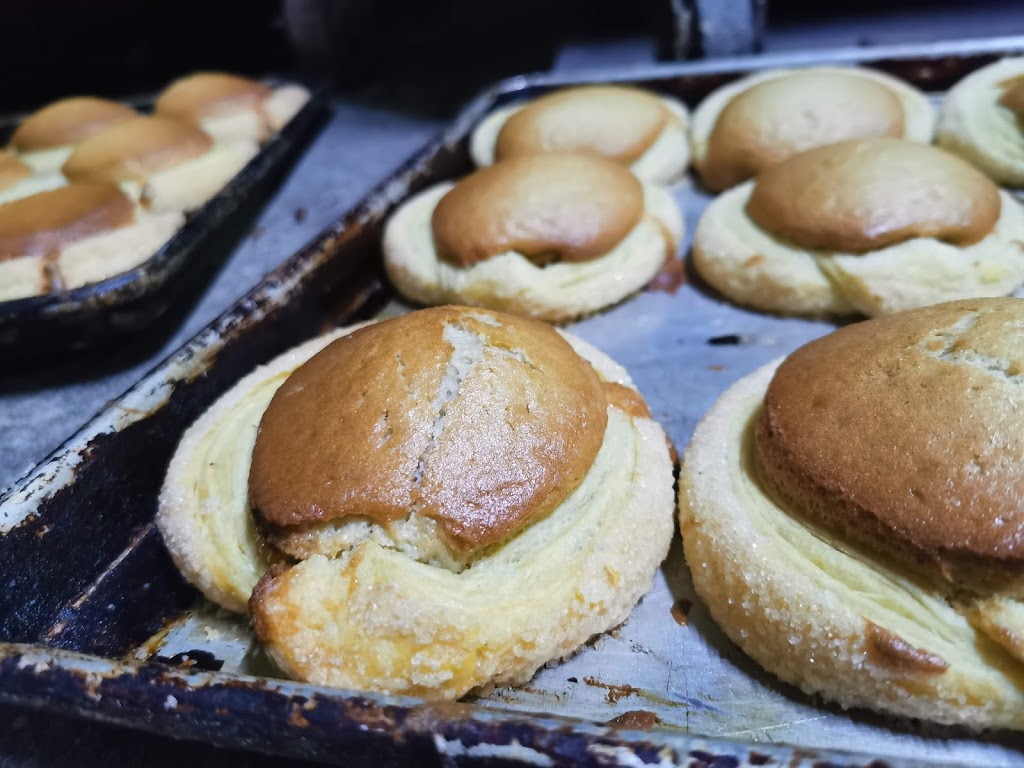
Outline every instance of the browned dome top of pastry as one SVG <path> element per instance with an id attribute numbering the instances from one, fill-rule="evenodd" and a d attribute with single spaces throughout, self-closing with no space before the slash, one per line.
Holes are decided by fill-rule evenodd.
<path id="1" fill-rule="evenodd" d="M 438 203 L 431 220 L 440 257 L 466 267 L 507 251 L 517 251 L 539 265 L 556 261 L 579 262 L 601 257 L 617 245 L 639 223 L 644 211 L 643 186 L 626 167 L 594 155 L 566 153 L 517 157 L 480 170 L 460 180 Z"/>
<path id="2" fill-rule="evenodd" d="M 659 97 L 643 90 L 625 86 L 599 85 L 568 88 L 540 97 L 511 115 L 500 130 L 495 150 L 496 159 L 501 160 L 519 156 L 550 152 L 582 151 L 591 152 L 629 164 L 641 156 L 655 141 L 669 122 L 676 119 Z"/>
<path id="3" fill-rule="evenodd" d="M 722 190 L 745 180 L 799 152 L 853 138 L 871 136 L 904 136 L 904 109 L 897 95 L 882 83 L 856 74 L 836 71 L 807 71 L 783 75 L 756 84 L 733 97 L 719 115 L 708 141 L 706 157 L 700 169 L 704 185 L 713 190 Z"/>
<path id="4" fill-rule="evenodd" d="M 932 237 L 961 246 L 971 245 L 989 235 L 1000 215 L 1001 203 L 998 189 L 991 180 L 962 159 L 936 147 L 890 138 L 854 139 L 801 153 L 759 175 L 747 205 L 747 213 L 762 229 L 803 248 L 856 253 L 876 249 L 917 237 Z"/>
<path id="5" fill-rule="evenodd" d="M 134 222 L 135 215 L 132 203 L 117 186 L 105 184 L 72 184 L 67 186 L 33 195 L 0 205 L 0 261 L 25 255 L 44 254 L 89 236 L 126 226 Z"/>
<path id="6" fill-rule="evenodd" d="M 124 181 L 144 181 L 152 174 L 207 153 L 213 146 L 212 137 L 196 127 L 182 121 L 162 117 L 139 117 L 108 129 L 80 143 L 61 170 L 71 181 L 98 181 L 118 183 Z"/>
<path id="7" fill-rule="evenodd" d="M 271 89 L 262 83 L 227 73 L 200 72 L 176 80 L 161 93 L 155 105 L 155 113 L 195 123 L 204 118 L 242 109 L 259 109 L 263 102 L 271 93 Z"/>
<path id="8" fill-rule="evenodd" d="M 10 187 L 30 176 L 32 172 L 30 167 L 11 154 L 0 150 L 0 191 Z"/>
<path id="9" fill-rule="evenodd" d="M 483 310 L 445 307 L 423 310 L 369 326 L 337 340 L 293 373 L 275 395 L 261 421 L 250 470 L 251 501 L 258 515 L 274 526 L 290 526 L 357 515 L 385 523 L 405 518 L 412 512 L 434 520 L 449 547 L 469 554 L 506 538 L 533 520 L 548 514 L 581 484 L 602 443 L 607 420 L 606 402 L 598 375 L 553 328 L 541 322 Z"/>
<path id="10" fill-rule="evenodd" d="M 1016 299 L 979 299 L 942 304 L 850 325 L 794 351 L 779 367 L 767 391 L 756 432 L 757 453 L 767 477 L 799 507 L 833 527 L 887 550 L 922 553 L 951 577 L 944 565 L 964 556 L 970 561 L 1024 561 L 1024 301 Z"/>
<path id="11" fill-rule="evenodd" d="M 21 152 L 35 151 L 76 144 L 115 125 L 134 119 L 139 116 L 134 109 L 114 101 L 93 97 L 70 97 L 56 102 L 35 112 L 23 121 L 11 138 L 11 145 Z"/>

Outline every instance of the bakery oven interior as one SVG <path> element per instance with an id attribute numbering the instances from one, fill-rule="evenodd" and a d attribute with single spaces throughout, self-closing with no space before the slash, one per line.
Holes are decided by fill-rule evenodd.
<path id="1" fill-rule="evenodd" d="M 151 95 L 163 81 L 194 68 L 221 68 L 253 75 L 300 76 L 330 86 L 334 116 L 207 286 L 194 286 L 165 326 L 115 348 L 23 366 L 0 363 L 0 486 L 10 486 L 82 424 L 214 319 L 263 276 L 335 221 L 453 118 L 478 90 L 505 76 L 552 68 L 555 84 L 601 66 L 622 77 L 629 67 L 672 58 L 706 58 L 713 67 L 715 55 L 857 46 L 869 57 L 875 45 L 1024 31 L 1024 13 L 1011 3 L 986 3 L 967 10 L 949 2 L 863 3 L 839 12 L 807 3 L 651 3 L 635 9 L 620 3 L 525 3 L 484 6 L 457 0 L 436 4 L 299 2 L 134 4 L 113 1 L 95 5 L 59 2 L 46 6 L 65 20 L 48 28 L 58 52 L 6 91 L 4 107 L 12 116 L 79 89 L 121 98 Z M 9 686 L 0 713 L 9 725 L 0 736 L 0 762 L 13 765 L 118 764 L 280 765 L 283 759 L 259 754 L 261 750 L 367 765 L 442 761 L 430 747 L 459 717 L 472 720 L 481 743 L 508 747 L 512 738 L 540 738 L 527 727 L 487 721 L 488 713 L 415 713 L 425 720 L 402 732 L 412 742 L 403 749 L 347 737 L 361 728 L 397 729 L 385 707 L 354 698 L 322 714 L 345 727 L 325 736 L 316 717 L 307 748 L 288 748 L 245 725 L 214 717 L 202 726 L 155 715 L 186 676 L 225 661 L 192 653 L 194 636 L 180 634 L 153 654 L 176 668 L 144 695 L 116 683 L 101 693 L 149 720 L 152 733 L 80 720 L 73 713 L 89 712 L 90 693 L 50 679 L 48 710 L 36 713 L 42 694 L 13 674 L 45 662 L 24 660 L 0 674 Z M 87 556 L 78 529 L 55 530 L 56 517 L 22 527 L 24 560 L 19 563 L 8 540 L 5 573 L 34 568 L 41 578 L 25 578 L 66 606 L 60 621 L 45 625 L 30 605 L 19 615 L 17 587 L 4 601 L 6 640 L 44 640 L 51 645 L 116 657 L 158 629 L 165 615 L 191 607 L 195 595 L 172 572 L 158 535 L 144 518 L 153 510 L 142 501 L 126 530 L 110 533 L 102 514 L 91 549 L 105 552 L 111 567 L 75 612 L 70 599 L 84 590 L 66 579 Z M 336 322 L 395 308 L 378 269 L 325 270 L 326 288 L 308 282 L 281 308 L 272 298 L 236 326 L 221 322 L 225 351 L 202 377 L 183 383 L 170 413 L 160 411 L 162 392 L 141 393 L 135 404 L 169 424 L 133 443 L 130 426 L 121 426 L 88 449 L 117 463 L 116 469 L 92 466 L 68 494 L 89 500 L 65 505 L 68 516 L 102 509 L 105 485 L 143 463 L 165 462 L 172 446 L 153 443 L 181 428 L 247 367 Z M 617 322 L 693 321 L 699 340 L 677 330 L 660 336 L 660 342 L 700 344 L 700 398 L 722 390 L 723 369 L 737 375 L 833 327 L 822 323 L 744 322 L 725 311 L 698 325 L 692 316 L 658 314 L 665 295 L 643 295 L 640 313 L 599 317 L 582 324 L 588 338 L 625 350 L 631 342 Z M 647 710 L 621 671 L 647 663 L 625 658 L 607 678 L 566 672 L 569 686 L 504 691 L 483 707 L 559 712 L 559 701 L 577 698 L 573 713 L 601 723 L 625 712 Z M 1016 737 L 970 735 L 896 725 L 893 738 L 860 746 L 895 765 L 921 758 L 943 762 L 947 737 L 959 759 L 1010 763 L 1021 754 Z M 24 42 L 43 34 L 40 4 L 7 1 L 12 44 L 0 54 L 12 68 L 27 55 Z M 465 143 L 434 149 L 428 169 L 401 178 L 410 190 L 469 170 Z M 690 105 L 731 75 L 644 77 L 684 98 Z M 642 369 L 653 348 L 641 350 L 638 382 L 650 390 L 656 416 L 669 420 L 670 389 L 654 368 Z M 643 604 L 651 612 L 665 598 L 683 621 L 708 622 L 698 600 L 671 587 Z M 694 732 L 721 715 L 722 701 L 698 686 L 684 707 L 693 709 Z M 750 724 L 717 731 L 740 742 L 772 734 L 771 713 L 749 711 Z M 341 237 L 352 254 L 375 252 L 381 221 Z M 732 753 L 714 744 L 689 751 L 690 764 L 732 765 Z M 948 87 L 943 68 L 953 56 L 915 70 L 930 91 Z M 449 757 L 453 764 L 495 764 L 521 756 L 487 752 Z M 692 407 L 672 425 L 681 451 L 701 408 Z M 718 637 L 724 656 L 763 685 L 763 674 Z M 279 706 L 257 690 L 224 699 L 240 707 Z M 543 744 L 567 764 L 590 759 L 564 742 Z M 234 626 L 204 613 L 198 621 L 230 642 Z M 626 625 L 622 637 L 609 638 L 606 654 L 641 641 Z M 530 81 L 507 87 L 515 97 L 543 92 L 550 84 Z M 72 681 L 102 673 L 69 657 Z M 791 724 L 775 730 L 780 740 L 800 743 L 802 731 Z M 159 606 L 125 585 L 142 584 L 163 594 Z M 815 704 L 786 689 L 809 719 L 816 717 Z M 869 715 L 853 715 L 866 732 L 887 728 Z M 65 537 L 68 541 L 39 549 L 27 540 Z M 62 567 L 39 561 L 67 547 Z M 678 555 L 665 576 L 685 581 Z M 260 310 L 286 316 L 261 326 Z M 125 722 L 95 701 L 102 718 Z M 264 337 L 248 333 L 247 322 L 266 329 Z M 684 210 L 692 234 L 698 210 Z M 772 758 L 753 749 L 737 759 Z M 729 19 L 727 34 L 709 21 Z M 290 279 L 286 269 L 274 278 L 283 287 Z M 109 556 L 123 550 L 128 555 L 115 563 Z"/>

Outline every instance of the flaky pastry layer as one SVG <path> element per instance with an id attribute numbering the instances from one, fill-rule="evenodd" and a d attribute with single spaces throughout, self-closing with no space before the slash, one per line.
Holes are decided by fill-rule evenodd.
<path id="1" fill-rule="evenodd" d="M 1024 132 L 1016 115 L 1009 109 L 999 104 L 1005 82 L 1024 76 L 1024 58 L 1012 58 L 1002 60 L 978 70 L 964 78 L 948 91 L 940 111 L 936 140 L 939 145 L 962 156 L 999 183 L 1014 186 L 1024 186 Z"/>
<path id="2" fill-rule="evenodd" d="M 698 427 L 684 457 L 680 480 L 680 519 L 685 552 L 697 592 L 727 635 L 759 664 L 783 680 L 845 706 L 865 707 L 905 716 L 979 728 L 1024 728 L 1024 667 L 985 635 L 977 631 L 942 596 L 846 544 L 828 531 L 812 524 L 778 498 L 759 477 L 752 430 L 778 360 L 739 381 L 720 398 Z"/>
<path id="3" fill-rule="evenodd" d="M 433 235 L 432 214 L 438 202 L 454 185 L 448 182 L 429 188 L 409 200 L 389 220 L 383 236 L 384 264 L 389 277 L 402 294 L 425 305 L 456 303 L 489 308 L 556 322 L 566 321 L 607 307 L 638 291 L 655 276 L 683 238 L 683 222 L 678 208 L 669 193 L 658 187 L 644 183 L 644 215 L 640 222 L 609 253 L 589 261 L 538 266 L 516 251 L 499 254 L 465 269 L 439 258 Z"/>
<path id="4" fill-rule="evenodd" d="M 693 263 L 706 281 L 733 301 L 770 312 L 807 315 L 841 315 L 856 312 L 876 316 L 955 299 L 1009 295 L 1024 282 L 1024 208 L 1010 195 L 1001 191 L 1001 214 L 992 232 L 977 244 L 962 248 L 931 238 L 912 238 L 901 243 L 862 254 L 830 253 L 803 249 L 772 236 L 754 223 L 745 210 L 755 182 L 747 181 L 720 195 L 706 209 L 694 234 Z"/>

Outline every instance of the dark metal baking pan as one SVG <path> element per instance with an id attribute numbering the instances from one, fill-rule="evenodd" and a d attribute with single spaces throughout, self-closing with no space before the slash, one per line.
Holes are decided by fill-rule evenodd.
<path id="1" fill-rule="evenodd" d="M 49 357 L 62 351 L 98 346 L 143 331 L 166 313 L 172 303 L 197 290 L 215 271 L 325 119 L 329 111 L 326 93 L 315 90 L 304 107 L 209 201 L 188 217 L 186 223 L 151 257 L 134 269 L 75 289 L 0 302 L 0 360 L 6 362 L 35 357 Z M 0 137 L 8 138 L 16 126 L 13 122 L 0 127 Z"/>
<path id="2" fill-rule="evenodd" d="M 478 119 L 499 104 L 570 82 L 629 81 L 681 97 L 692 105 L 715 86 L 759 67 L 859 61 L 893 72 L 935 91 L 1004 53 L 1024 51 L 1024 37 L 1000 40 L 726 60 L 558 76 L 549 74 L 516 77 L 490 89 L 470 104 L 447 130 L 374 190 L 367 198 L 83 428 L 0 500 L 0 670 L 0 699 L 129 725 L 175 736 L 349 765 L 689 765 L 894 766 L 928 764 L 1012 764 L 1024 758 L 1022 736 L 1002 733 L 980 736 L 837 709 L 802 695 L 764 673 L 723 637 L 693 593 L 678 541 L 650 591 L 623 626 L 598 638 L 573 659 L 540 671 L 531 684 L 453 705 L 274 681 L 245 624 L 210 608 L 177 574 L 152 523 L 164 470 L 183 430 L 224 391 L 255 366 L 324 329 L 402 308 L 381 276 L 379 243 L 383 221 L 398 202 L 425 186 L 469 170 L 466 136 Z M 684 447 L 699 416 L 732 380 L 832 328 L 828 323 L 763 316 L 731 306 L 692 282 L 671 293 L 647 292 L 571 328 L 625 364 L 678 448 Z M 691 231 L 709 197 L 686 182 L 673 189 Z"/>

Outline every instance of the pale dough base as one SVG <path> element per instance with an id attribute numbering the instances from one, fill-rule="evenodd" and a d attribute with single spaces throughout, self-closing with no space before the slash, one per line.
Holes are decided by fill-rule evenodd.
<path id="1" fill-rule="evenodd" d="M 641 289 L 660 271 L 668 254 L 673 254 L 683 235 L 682 217 L 672 197 L 660 187 L 644 184 L 645 214 L 640 223 L 612 250 L 597 259 L 579 263 L 555 263 L 540 268 L 518 253 L 510 250 L 464 269 L 438 258 L 431 223 L 432 210 L 454 184 L 446 183 L 432 187 L 410 199 L 398 209 L 386 225 L 383 241 L 384 262 L 389 278 L 403 295 L 426 306 L 454 303 L 478 306 L 558 322 L 570 320 L 610 306 Z"/>
<path id="2" fill-rule="evenodd" d="M 1024 186 L 1024 133 L 1015 115 L 1008 109 L 997 103 L 1003 92 L 1000 84 L 1010 79 L 1024 75 L 1024 58 L 1012 58 L 1002 60 L 976 71 L 960 81 L 947 93 L 940 112 L 937 134 L 937 144 L 958 154 L 976 166 L 998 183 L 1016 187 Z"/>
<path id="3" fill-rule="evenodd" d="M 286 674 L 315 683 L 453 699 L 482 684 L 524 682 L 544 663 L 571 653 L 594 634 L 619 624 L 650 585 L 656 568 L 666 554 L 672 532 L 672 467 L 664 435 L 657 423 L 609 408 L 609 423 L 600 453 L 581 485 L 557 510 L 459 573 L 417 562 L 386 544 L 385 538 L 366 539 L 334 560 L 316 554 L 280 575 L 260 597 L 257 618 L 270 638 L 268 652 Z M 295 348 L 246 377 L 216 403 L 187 431 L 171 463 L 160 499 L 157 522 L 178 567 L 208 597 L 233 610 L 244 611 L 252 588 L 268 567 L 246 500 L 249 459 L 262 412 L 290 372 L 349 328 Z M 590 345 L 567 336 L 579 354 L 592 363 L 603 379 L 631 386 L 625 370 Z"/>
<path id="4" fill-rule="evenodd" d="M 1001 213 L 992 234 L 972 246 L 961 248 L 930 238 L 917 238 L 864 254 L 826 253 L 797 248 L 766 233 L 749 218 L 745 209 L 755 182 L 748 181 L 720 195 L 708 206 L 696 229 L 693 246 L 694 265 L 704 279 L 729 299 L 764 311 L 805 315 L 840 315 L 858 312 L 872 317 L 953 299 L 1009 295 L 1024 282 L 1024 209 L 1012 196 L 1001 192 Z"/>
<path id="5" fill-rule="evenodd" d="M 685 552 L 697 592 L 725 633 L 759 664 L 785 681 L 837 703 L 974 728 L 1024 728 L 1024 667 L 975 629 L 939 595 L 928 592 L 903 575 L 841 543 L 828 532 L 806 522 L 767 491 L 757 475 L 752 429 L 777 361 L 740 380 L 724 394 L 701 421 L 686 452 L 680 477 L 680 519 Z M 947 669 L 929 672 L 872 651 L 867 621 L 893 633 L 914 648 L 942 657 Z"/>

